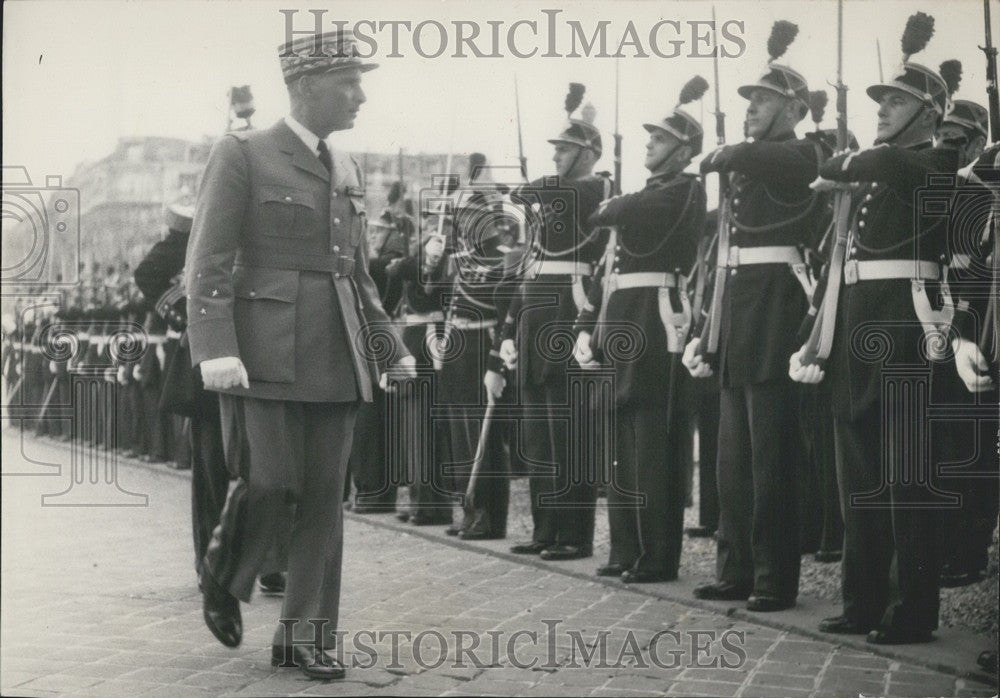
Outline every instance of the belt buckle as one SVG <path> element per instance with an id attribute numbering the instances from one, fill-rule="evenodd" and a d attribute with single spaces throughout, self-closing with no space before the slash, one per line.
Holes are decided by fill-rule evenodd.
<path id="1" fill-rule="evenodd" d="M 731 246 L 729 249 L 729 253 L 727 261 L 727 266 L 732 267 L 739 267 L 739 246 Z"/>
<path id="2" fill-rule="evenodd" d="M 857 260 L 847 260 L 844 267 L 844 276 L 845 284 L 850 285 L 856 284 L 858 281 L 858 265 Z"/>

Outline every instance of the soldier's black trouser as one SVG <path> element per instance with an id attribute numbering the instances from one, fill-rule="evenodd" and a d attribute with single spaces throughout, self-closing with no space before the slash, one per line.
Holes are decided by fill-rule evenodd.
<path id="1" fill-rule="evenodd" d="M 398 458 L 388 460 L 386 450 L 386 392 L 379 390 L 373 397 L 373 402 L 360 404 L 355 425 L 355 435 L 349 462 L 349 471 L 356 487 L 356 504 L 364 509 L 393 511 L 395 507 L 399 474 L 390 472 L 393 467 L 398 467 Z"/>
<path id="2" fill-rule="evenodd" d="M 200 573 L 200 568 L 214 530 L 218 524 L 227 497 L 231 472 L 234 477 L 238 474 L 238 462 L 228 464 L 223 444 L 223 431 L 219 412 L 218 397 L 213 393 L 202 391 L 198 398 L 197 413 L 191 417 L 191 462 L 192 480 L 191 484 L 192 524 L 196 570 Z M 233 458 L 238 459 L 243 450 L 236 451 L 236 434 L 231 434 L 226 437 L 234 445 Z"/>
<path id="3" fill-rule="evenodd" d="M 699 525 L 713 531 L 717 529 L 719 517 L 719 499 L 717 477 L 717 455 L 719 424 L 719 405 L 720 399 L 718 391 L 698 388 L 696 400 L 699 458 L 698 466 L 699 474 Z M 714 379 L 705 379 L 698 382 L 707 382 Z"/>
<path id="4" fill-rule="evenodd" d="M 722 388 L 720 395 L 720 416 L 717 472 L 720 497 L 720 520 L 717 535 L 717 581 L 752 589 L 755 594 L 794 600 L 798 592 L 800 561 L 798 534 L 796 477 L 802 452 L 798 437 L 798 394 L 793 383 L 787 378 L 764 383 Z"/>
<path id="5" fill-rule="evenodd" d="M 830 408 L 830 396 L 825 382 L 815 386 L 805 385 L 800 387 L 802 400 L 801 423 L 804 440 L 803 466 L 799 483 L 800 540 L 802 552 L 828 551 L 841 551 L 843 544 L 843 524 L 840 511 L 840 498 L 837 479 L 833 430 L 833 418 Z"/>
<path id="6" fill-rule="evenodd" d="M 322 644 L 329 647 L 338 623 L 343 539 L 342 494 L 353 435 L 357 403 L 309 403 L 260 399 L 222 395 L 220 401 L 222 423 L 243 425 L 242 429 L 224 432 L 246 440 L 247 456 L 240 459 L 241 474 L 226 503 L 203 562 L 203 569 L 238 599 L 249 602 L 257 574 L 269 571 L 266 567 L 275 545 L 281 545 L 286 535 L 288 543 L 288 574 L 281 618 L 294 620 L 295 640 L 312 640 L 313 630 L 308 619 L 327 620 Z M 274 637 L 275 644 L 284 644 L 284 628 L 279 625 Z"/>
<path id="7" fill-rule="evenodd" d="M 863 626 L 879 626 L 907 633 L 929 632 L 937 627 L 939 603 L 939 557 L 936 545 L 939 511 L 926 505 L 930 496 L 925 484 L 913 478 L 904 478 L 899 469 L 912 467 L 905 454 L 893 459 L 883 444 L 882 405 L 876 404 L 853 420 L 837 417 L 834 423 L 837 467 L 845 532 L 842 583 L 844 616 Z M 866 496 L 867 506 L 851 499 Z"/>
<path id="8" fill-rule="evenodd" d="M 683 439 L 687 438 L 686 415 L 677 415 L 676 424 L 667 426 L 666 406 L 630 406 L 618 408 L 615 421 L 615 467 L 607 493 L 611 543 L 609 563 L 665 577 L 677 576 L 682 547 L 685 494 L 685 468 Z"/>
<path id="9" fill-rule="evenodd" d="M 541 415 L 522 418 L 523 452 L 528 469 L 531 473 L 529 483 L 533 529 L 532 539 L 537 543 L 579 546 L 591 551 L 593 543 L 597 491 L 596 474 L 585 472 L 585 455 L 575 447 L 571 450 L 569 439 L 571 426 L 568 414 L 570 407 L 566 378 L 552 379 L 540 384 L 527 381 L 522 385 L 521 400 L 526 409 Z"/>

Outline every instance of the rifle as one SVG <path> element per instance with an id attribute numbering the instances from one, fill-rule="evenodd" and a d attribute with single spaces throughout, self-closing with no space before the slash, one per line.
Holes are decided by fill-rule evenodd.
<path id="1" fill-rule="evenodd" d="M 833 331 L 841 282 L 841 271 L 843 267 L 850 224 L 851 195 L 847 188 L 838 188 L 834 194 L 833 211 L 835 240 L 829 263 L 826 288 L 821 306 L 805 347 L 801 361 L 802 366 L 814 364 L 821 366 L 829 356 L 833 339 Z M 847 88 L 843 81 L 842 67 L 843 49 L 843 0 L 838 0 L 838 39 L 837 82 L 834 87 L 837 93 L 837 152 L 844 152 L 848 147 L 847 106 Z"/>
<path id="2" fill-rule="evenodd" d="M 718 347 L 724 289 L 729 254 L 728 219 L 729 180 L 726 174 L 720 173 L 717 213 L 718 218 L 716 233 L 717 247 L 716 266 L 711 307 L 709 314 L 707 333 L 703 332 L 696 353 L 702 356 L 717 354 Z M 719 50 L 715 35 L 715 10 L 714 5 L 712 9 L 713 31 L 713 62 L 716 132 L 716 142 L 719 147 L 725 144 L 725 115 L 721 108 L 719 77 Z M 702 268 L 702 278 L 706 270 Z M 703 259 L 699 262 L 704 265 Z"/>
<path id="3" fill-rule="evenodd" d="M 622 136 L 619 129 L 619 75 L 620 61 L 616 57 L 615 68 L 616 66 L 615 89 L 615 112 L 614 135 L 614 170 L 613 195 L 620 195 L 622 191 L 621 179 L 622 175 Z"/>
<path id="4" fill-rule="evenodd" d="M 990 0 L 984 0 L 985 34 L 985 46 L 978 47 L 985 53 L 987 64 L 987 87 L 990 121 L 991 142 L 1000 141 L 1000 95 L 998 93 L 997 56 L 997 48 L 993 46 L 991 30 Z"/>
<path id="5" fill-rule="evenodd" d="M 519 157 L 520 167 L 522 178 L 528 182 L 527 167 L 527 159 L 524 154 L 522 132 L 521 120 L 519 102 L 519 94 L 516 73 L 514 79 L 515 104 L 517 125 Z"/>

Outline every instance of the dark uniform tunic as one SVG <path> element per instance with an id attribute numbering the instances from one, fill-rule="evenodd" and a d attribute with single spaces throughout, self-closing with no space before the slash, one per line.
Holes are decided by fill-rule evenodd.
<path id="1" fill-rule="evenodd" d="M 611 541 L 610 564 L 668 578 L 676 578 L 681 551 L 685 492 L 684 440 L 688 437 L 686 418 L 679 406 L 688 373 L 679 366 L 680 353 L 668 351 L 667 335 L 661 316 L 660 289 L 653 286 L 618 290 L 607 296 L 607 308 L 602 312 L 609 269 L 613 275 L 649 272 L 687 274 L 692 266 L 703 227 L 706 201 L 703 187 L 695 176 L 682 174 L 652 177 L 641 192 L 611 198 L 589 219 L 593 226 L 616 226 L 614 248 L 610 245 L 589 295 L 589 304 L 578 318 L 577 329 L 593 332 L 599 317 L 602 323 L 598 353 L 613 364 L 615 395 L 615 467 L 608 494 Z M 635 335 L 627 348 L 617 347 L 615 335 L 620 331 Z M 675 310 L 681 306 L 680 289 L 670 289 L 668 302 Z M 678 346 L 683 346 L 684 337 L 677 337 Z"/>
<path id="2" fill-rule="evenodd" d="M 844 616 L 860 626 L 908 634 L 929 632 L 937 627 L 939 596 L 936 540 L 938 516 L 928 508 L 938 497 L 928 482 L 928 455 L 920 452 L 921 446 L 904 435 L 925 421 L 926 396 L 920 385 L 930 381 L 930 369 L 922 349 L 923 329 L 914 310 L 911 279 L 865 280 L 841 286 L 833 343 L 826 370 L 832 393 L 837 466 L 845 525 L 843 576 Z M 866 183 L 852 197 L 852 225 L 845 257 L 845 280 L 852 260 L 919 260 L 940 264 L 947 260 L 947 232 L 942 213 L 947 207 L 916 204 L 919 190 L 935 193 L 931 175 L 955 172 L 955 152 L 930 148 L 930 142 L 907 148 L 883 145 L 851 156 L 836 156 L 822 165 L 820 175 L 831 180 Z M 952 190 L 950 177 L 937 190 L 937 202 L 949 200 Z M 899 396 L 911 390 L 925 397 L 910 401 Z M 930 290 L 932 304 L 937 294 Z"/>
<path id="3" fill-rule="evenodd" d="M 593 227 L 589 220 L 608 190 L 608 180 L 595 176 L 549 185 L 550 178 L 533 182 L 512 194 L 514 201 L 535 212 L 530 230 L 528 270 L 508 308 L 503 328 L 496 339 L 496 349 L 504 339 L 516 339 L 518 346 L 517 379 L 521 406 L 545 408 L 545 418 L 523 418 L 520 443 L 524 445 L 523 461 L 531 464 L 530 488 L 534 543 L 579 546 L 588 551 L 592 548 L 596 486 L 579 472 L 586 454 L 569 442 L 568 412 L 574 407 L 569 398 L 567 373 L 572 363 L 572 328 L 580 308 L 574 300 L 574 278 L 567 274 L 551 275 L 530 273 L 535 264 L 552 261 L 595 264 L 606 246 L 607 233 Z"/>
<path id="4" fill-rule="evenodd" d="M 718 481 L 720 497 L 717 568 L 718 580 L 759 595 L 790 601 L 797 596 L 800 564 L 797 530 L 796 476 L 801 457 L 797 409 L 798 391 L 788 376 L 788 356 L 798 348 L 796 333 L 808 306 L 803 288 L 787 263 L 745 265 L 729 269 L 722 304 L 718 366 L 721 382 L 718 457 Z M 740 144 L 723 149 L 712 168 L 730 174 L 729 247 L 805 246 L 812 240 L 822 208 L 810 189 L 822 151 L 817 144 L 789 133 L 770 140 Z"/>

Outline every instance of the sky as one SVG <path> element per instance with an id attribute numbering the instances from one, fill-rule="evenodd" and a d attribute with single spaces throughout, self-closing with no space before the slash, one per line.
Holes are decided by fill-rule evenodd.
<path id="1" fill-rule="evenodd" d="M 524 145 L 531 177 L 552 173 L 551 148 L 546 142 L 564 122 L 563 101 L 569 81 L 584 83 L 604 134 L 605 154 L 597 169 L 612 169 L 611 147 L 614 128 L 616 61 L 620 78 L 618 123 L 623 139 L 623 187 L 625 191 L 643 186 L 644 122 L 660 120 L 674 107 L 681 86 L 697 73 L 713 84 L 702 105 L 695 102 L 690 111 L 706 120 L 706 150 L 714 141 L 714 78 L 711 58 L 652 56 L 647 34 L 662 19 L 680 22 L 683 53 L 698 50 L 691 40 L 689 22 L 711 20 L 713 2 L 539 1 L 438 0 L 305 3 L 226 0 L 219 2 L 88 1 L 58 2 L 17 0 L 4 3 L 3 80 L 3 165 L 24 165 L 35 182 L 54 174 L 70 175 L 77 163 L 106 156 L 122 136 L 174 136 L 196 140 L 221 134 L 226 126 L 227 89 L 249 83 L 256 99 L 255 127 L 269 126 L 287 111 L 287 97 L 278 66 L 277 47 L 284 40 L 286 18 L 279 10 L 292 10 L 295 30 L 313 26 L 309 10 L 323 10 L 324 27 L 332 30 L 334 21 L 437 21 L 449 31 L 449 50 L 439 58 L 420 57 L 407 31 L 401 30 L 398 57 L 389 57 L 389 29 L 377 33 L 379 69 L 364 75 L 367 98 L 354 129 L 334 134 L 334 146 L 353 152 L 484 152 L 493 165 L 516 166 L 518 153 L 513 82 L 518 81 Z M 965 73 L 957 96 L 985 103 L 985 60 L 977 45 L 983 43 L 983 3 L 978 0 L 856 0 L 845 2 L 844 82 L 848 85 L 848 123 L 864 146 L 874 138 L 875 108 L 863 89 L 878 80 L 877 40 L 887 78 L 901 61 L 899 39 L 908 16 L 919 9 L 936 17 L 936 33 L 926 50 L 912 59 L 935 68 L 945 59 L 961 59 Z M 786 19 L 799 25 L 799 35 L 781 60 L 805 74 L 813 90 L 826 86 L 831 98 L 823 126 L 833 127 L 837 45 L 836 1 L 782 2 L 714 2 L 718 22 L 742 22 L 743 54 L 719 60 L 722 109 L 727 115 L 727 141 L 739 141 L 746 103 L 736 93 L 736 86 L 756 80 L 767 62 L 766 41 L 774 20 Z M 478 45 L 491 52 L 486 37 L 495 22 L 505 32 L 518 20 L 535 21 L 542 31 L 549 16 L 558 21 L 557 52 L 569 52 L 567 21 L 578 22 L 590 35 L 604 20 L 612 54 L 631 20 L 649 56 L 615 58 L 545 58 L 546 38 L 532 39 L 523 25 L 515 36 L 515 49 L 540 48 L 535 58 L 517 58 L 502 44 L 500 58 L 454 57 L 455 21 L 473 22 L 483 30 Z M 1000 3 L 992 3 L 994 43 L 1000 43 Z M 434 52 L 438 33 L 426 31 L 422 52 Z M 668 51 L 674 25 L 665 25 L 659 44 Z"/>

